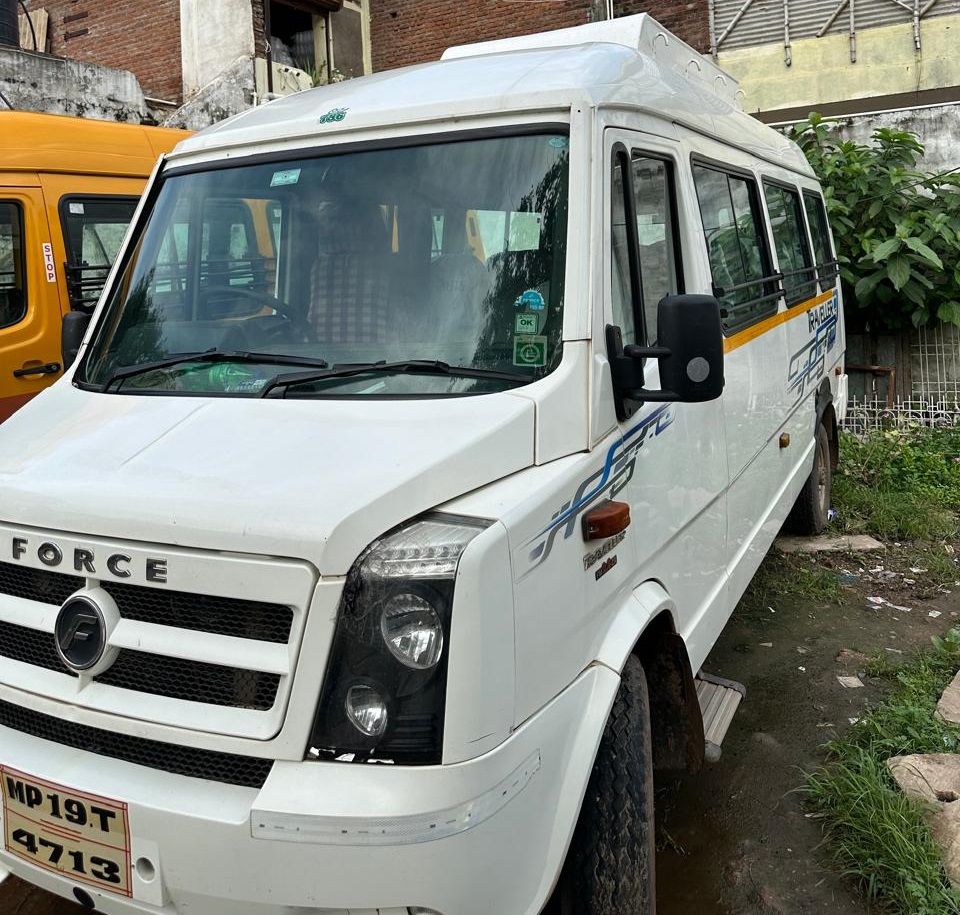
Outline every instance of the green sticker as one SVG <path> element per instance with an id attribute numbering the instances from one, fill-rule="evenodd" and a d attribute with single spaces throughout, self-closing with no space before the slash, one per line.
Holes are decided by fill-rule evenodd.
<path id="1" fill-rule="evenodd" d="M 539 329 L 539 316 L 535 314 L 520 313 L 515 315 L 515 334 L 524 335 L 536 335 Z"/>
<path id="2" fill-rule="evenodd" d="M 518 336 L 514 338 L 513 362 L 514 366 L 544 367 L 547 362 L 547 336 Z"/>
<path id="3" fill-rule="evenodd" d="M 335 108 L 324 114 L 318 119 L 318 123 L 322 124 L 329 123 L 340 122 L 344 120 L 347 114 L 348 109 L 344 108 Z"/>
<path id="4" fill-rule="evenodd" d="M 269 186 L 274 187 L 298 184 L 301 172 L 301 168 L 297 168 L 274 172 Z"/>

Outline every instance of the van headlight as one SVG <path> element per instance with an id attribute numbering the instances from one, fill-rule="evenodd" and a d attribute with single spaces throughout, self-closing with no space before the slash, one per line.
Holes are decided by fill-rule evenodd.
<path id="1" fill-rule="evenodd" d="M 340 605 L 335 634 L 307 757 L 352 762 L 378 761 L 411 764 L 438 764 L 441 760 L 451 616 L 457 567 L 466 545 L 490 523 L 485 521 L 434 514 L 406 525 L 370 545 L 348 573 Z"/>

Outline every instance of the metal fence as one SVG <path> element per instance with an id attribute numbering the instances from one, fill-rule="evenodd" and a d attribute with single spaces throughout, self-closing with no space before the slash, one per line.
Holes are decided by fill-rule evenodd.
<path id="1" fill-rule="evenodd" d="M 849 402 L 843 428 L 858 435 L 864 435 L 875 430 L 908 425 L 922 426 L 932 428 L 951 428 L 960 426 L 960 403 L 955 399 L 936 401 L 923 399 L 897 400 L 890 404 L 885 400 L 853 400 Z"/>

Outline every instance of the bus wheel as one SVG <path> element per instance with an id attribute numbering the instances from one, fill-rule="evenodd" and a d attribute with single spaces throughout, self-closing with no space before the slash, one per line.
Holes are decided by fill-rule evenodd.
<path id="1" fill-rule="evenodd" d="M 827 525 L 831 498 L 832 473 L 830 447 L 827 432 L 823 424 L 819 424 L 816 433 L 813 467 L 787 519 L 787 527 L 794 533 L 804 535 L 813 535 L 821 533 Z"/>
<path id="2" fill-rule="evenodd" d="M 655 915 L 655 851 L 653 781 L 648 691 L 644 671 L 638 659 L 631 655 L 623 671 L 621 684 L 606 726 L 557 891 L 558 915 Z"/>

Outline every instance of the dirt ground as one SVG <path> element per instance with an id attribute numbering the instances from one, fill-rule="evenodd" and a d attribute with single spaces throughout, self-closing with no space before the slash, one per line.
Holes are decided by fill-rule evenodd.
<path id="1" fill-rule="evenodd" d="M 889 683 L 865 675 L 866 661 L 881 652 L 895 662 L 928 645 L 931 636 L 943 634 L 960 617 L 960 587 L 934 585 L 916 556 L 906 560 L 895 550 L 858 554 L 822 554 L 790 560 L 810 569 L 826 569 L 843 587 L 843 603 L 794 599 L 746 601 L 736 611 L 704 668 L 711 673 L 737 680 L 747 686 L 747 695 L 724 742 L 722 758 L 698 776 L 668 776 L 657 779 L 658 842 L 657 869 L 658 915 L 864 915 L 864 906 L 848 883 L 827 868 L 818 821 L 808 816 L 797 788 L 802 782 L 801 770 L 819 765 L 818 747 L 885 694 Z M 0 912 L 4 915 L 79 915 L 86 910 L 10 880 L 0 888 Z M 837 676 L 860 676 L 863 688 L 843 688 Z M 887 605 L 869 601 L 869 597 L 886 599 Z"/>

